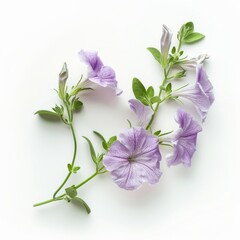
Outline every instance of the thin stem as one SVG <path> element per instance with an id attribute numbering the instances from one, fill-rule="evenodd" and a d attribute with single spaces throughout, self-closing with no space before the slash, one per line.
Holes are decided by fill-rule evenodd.
<path id="1" fill-rule="evenodd" d="M 74 149 L 73 158 L 71 164 L 72 169 L 74 167 L 77 151 L 77 143 L 75 131 L 72 123 L 73 118 L 73 114 L 70 112 L 69 108 L 68 103 L 65 102 L 66 107 L 67 109 L 69 121 L 69 126 L 70 126 L 73 138 L 74 145 Z M 57 193 L 61 190 L 68 180 L 72 174 L 72 171 L 69 171 L 69 172 L 64 180 L 57 190 L 54 192 L 53 197 L 54 198 L 56 198 Z"/>
<path id="2" fill-rule="evenodd" d="M 161 100 L 161 98 L 162 92 L 167 81 L 168 80 L 169 80 L 168 76 L 170 71 L 172 67 L 172 64 L 170 63 L 167 70 L 167 68 L 164 68 L 164 78 L 160 87 L 159 93 L 158 96 Z M 146 128 L 147 131 L 151 126 L 153 122 L 159 107 L 159 105 L 167 99 L 168 99 L 169 96 L 167 96 L 164 98 L 159 102 L 157 104 L 154 110 L 154 112 Z M 181 47 L 182 41 L 183 40 L 179 40 L 178 48 L 177 49 L 177 53 L 179 53 Z"/>
<path id="3" fill-rule="evenodd" d="M 66 198 L 66 194 L 63 194 L 61 195 L 56 198 L 52 197 L 54 198 L 38 203 L 37 203 L 32 206 L 36 207 L 50 203 L 56 201 L 63 200 L 64 198 L 65 196 Z M 104 173 L 100 171 L 105 167 L 101 167 L 103 168 L 100 168 L 98 172 L 96 172 L 89 177 L 85 180 L 79 184 L 75 186 L 75 189 L 78 189 L 79 188 L 88 182 L 92 179 L 99 174 L 100 174 Z"/>

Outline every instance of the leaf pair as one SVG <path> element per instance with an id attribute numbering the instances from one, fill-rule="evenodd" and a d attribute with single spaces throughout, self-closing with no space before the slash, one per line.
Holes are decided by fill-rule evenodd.
<path id="1" fill-rule="evenodd" d="M 179 40 L 180 41 L 186 44 L 189 44 L 194 43 L 204 38 L 205 36 L 203 34 L 196 32 L 194 32 L 194 26 L 193 22 L 188 22 L 185 24 L 183 24 L 177 36 Z"/>
<path id="2" fill-rule="evenodd" d="M 87 213 L 90 214 L 91 210 L 90 208 L 84 200 L 76 196 L 78 195 L 78 194 L 76 189 L 74 185 L 70 187 L 65 189 L 66 195 L 66 200 L 69 202 L 75 202 L 77 203 L 86 210 Z"/>

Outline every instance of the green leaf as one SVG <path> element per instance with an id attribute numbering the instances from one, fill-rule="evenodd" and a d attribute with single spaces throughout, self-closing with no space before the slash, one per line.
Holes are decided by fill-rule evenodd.
<path id="1" fill-rule="evenodd" d="M 172 84 L 170 82 L 167 86 L 165 91 L 168 93 L 171 93 L 172 91 Z"/>
<path id="2" fill-rule="evenodd" d="M 138 100 L 145 98 L 147 95 L 147 94 L 146 90 L 144 86 L 139 79 L 135 78 L 133 78 L 132 83 L 132 89 L 135 96 Z"/>
<path id="3" fill-rule="evenodd" d="M 93 133 L 97 135 L 103 142 L 106 142 L 105 138 L 98 132 L 97 131 L 93 131 Z"/>
<path id="4" fill-rule="evenodd" d="M 84 139 L 88 142 L 90 151 L 91 157 L 95 164 L 96 162 L 97 164 L 97 159 L 95 151 L 93 146 L 91 142 L 87 137 L 83 136 Z"/>
<path id="5" fill-rule="evenodd" d="M 67 167 L 70 173 L 71 171 L 72 173 L 72 165 L 70 164 L 68 164 Z"/>
<path id="6" fill-rule="evenodd" d="M 176 52 L 176 47 L 174 46 L 171 51 L 172 54 L 175 54 Z"/>
<path id="7" fill-rule="evenodd" d="M 155 48 L 150 47 L 146 49 L 152 54 L 152 55 L 155 59 L 156 60 L 160 63 L 161 63 L 161 54 L 159 50 Z"/>
<path id="8" fill-rule="evenodd" d="M 151 102 L 152 104 L 161 102 L 161 101 L 160 97 L 156 96 L 152 98 L 151 97 Z"/>
<path id="9" fill-rule="evenodd" d="M 144 105 L 149 106 L 150 104 L 150 103 L 147 97 L 140 97 L 138 100 L 142 102 Z"/>
<path id="10" fill-rule="evenodd" d="M 44 118 L 51 119 L 55 120 L 60 119 L 59 113 L 58 115 L 56 112 L 55 112 L 47 110 L 40 110 L 36 112 L 35 111 L 35 115 L 37 114 Z"/>
<path id="11" fill-rule="evenodd" d="M 90 208 L 84 200 L 78 197 L 75 197 L 72 202 L 76 202 L 77 203 L 83 207 L 84 207 L 84 208 L 89 215 L 91 213 L 91 209 Z"/>
<path id="12" fill-rule="evenodd" d="M 107 144 L 108 148 L 110 148 L 113 143 L 117 140 L 117 137 L 116 136 L 112 136 L 109 140 Z"/>
<path id="13" fill-rule="evenodd" d="M 185 29 L 186 35 L 187 35 L 193 32 L 194 30 L 194 26 L 193 22 L 187 22 L 185 25 Z"/>
<path id="14" fill-rule="evenodd" d="M 102 145 L 105 150 L 108 151 L 108 147 L 107 142 L 102 142 Z"/>
<path id="15" fill-rule="evenodd" d="M 73 173 L 77 173 L 77 171 L 81 168 L 78 166 L 74 166 L 72 171 Z"/>
<path id="16" fill-rule="evenodd" d="M 75 198 L 77 196 L 77 192 L 74 186 L 72 186 L 67 188 L 66 187 L 65 191 L 68 197 L 71 199 Z"/>
<path id="17" fill-rule="evenodd" d="M 205 37 L 204 35 L 200 33 L 195 32 L 193 33 L 192 33 L 186 36 L 183 40 L 183 42 L 189 44 L 194 43 L 204 38 Z"/>
<path id="18" fill-rule="evenodd" d="M 148 87 L 147 91 L 147 95 L 150 99 L 151 98 L 154 96 L 154 89 L 151 85 L 150 87 Z"/>
<path id="19" fill-rule="evenodd" d="M 155 132 L 154 133 L 155 136 L 159 136 L 161 132 L 161 130 L 159 130 Z"/>

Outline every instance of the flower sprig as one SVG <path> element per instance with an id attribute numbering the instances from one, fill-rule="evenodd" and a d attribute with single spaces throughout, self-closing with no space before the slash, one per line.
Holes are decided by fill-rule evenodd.
<path id="1" fill-rule="evenodd" d="M 35 113 L 42 116 L 53 117 L 62 120 L 62 122 L 70 127 L 73 137 L 74 147 L 72 161 L 67 164 L 67 175 L 60 186 L 55 191 L 52 198 L 46 201 L 35 204 L 34 206 L 40 206 L 52 202 L 63 200 L 70 202 L 77 201 L 90 214 L 90 209 L 86 202 L 78 196 L 77 190 L 98 175 L 110 172 L 113 180 L 119 187 L 128 190 L 133 190 L 138 189 L 144 182 L 154 184 L 158 182 L 162 174 L 160 170 L 160 162 L 162 159 L 161 148 L 165 146 L 169 147 L 169 153 L 166 157 L 167 165 L 172 166 L 182 164 L 190 168 L 193 155 L 196 150 L 197 138 L 198 133 L 202 131 L 202 124 L 206 118 L 208 111 L 214 100 L 213 88 L 203 67 L 204 61 L 209 58 L 207 54 L 202 54 L 194 58 L 188 59 L 182 48 L 185 44 L 192 44 L 204 38 L 203 34 L 194 31 L 194 23 L 188 22 L 182 25 L 177 35 L 178 44 L 171 47 L 173 34 L 167 26 L 163 25 L 163 30 L 159 49 L 151 47 L 147 48 L 159 65 L 163 70 L 163 76 L 158 89 L 156 89 L 152 86 L 146 86 L 137 78 L 133 78 L 132 83 L 132 88 L 135 98 L 129 100 L 130 107 L 136 115 L 137 120 L 135 125 L 128 120 L 129 124 L 129 128 L 120 133 L 119 137 L 113 136 L 106 140 L 102 134 L 96 131 L 92 131 L 101 141 L 102 149 L 102 153 L 97 153 L 90 139 L 84 136 L 89 148 L 90 155 L 95 167 L 94 173 L 82 182 L 65 188 L 65 193 L 59 195 L 60 192 L 67 183 L 72 174 L 76 174 L 81 170 L 79 166 L 75 164 L 77 153 L 77 138 L 75 133 L 73 121 L 74 113 L 80 110 L 83 106 L 81 99 L 81 92 L 94 90 L 97 87 L 108 87 L 114 90 L 117 96 L 123 92 L 117 88 L 117 83 L 114 70 L 110 67 L 104 65 L 96 52 L 79 51 L 80 59 L 85 62 L 88 67 L 88 76 L 84 80 L 83 75 L 74 87 L 70 88 L 65 84 L 68 78 L 68 70 L 65 62 L 59 75 L 59 84 L 57 92 L 59 97 L 63 105 L 56 105 L 51 110 L 40 110 Z M 200 122 L 194 119 L 191 114 L 181 109 L 177 109 L 176 120 L 179 126 L 178 130 L 163 130 L 155 127 L 153 124 L 157 118 L 159 107 L 167 101 L 176 101 L 182 103 L 181 98 L 185 98 L 193 103 L 200 117 Z M 187 72 L 195 69 L 196 75 L 196 79 L 194 85 L 190 82 L 181 86 L 176 88 L 174 83 L 185 77 Z"/>

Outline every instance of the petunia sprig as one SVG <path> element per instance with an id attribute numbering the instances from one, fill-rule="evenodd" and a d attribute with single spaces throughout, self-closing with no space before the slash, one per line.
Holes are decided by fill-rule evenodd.
<path id="1" fill-rule="evenodd" d="M 206 36 L 194 30 L 194 25 L 191 21 L 182 25 L 177 35 L 178 45 L 172 46 L 173 32 L 164 24 L 162 28 L 162 34 L 159 48 L 147 48 L 163 71 L 162 81 L 157 80 L 159 86 L 156 90 L 153 86 L 146 86 L 137 78 L 132 79 L 132 90 L 135 98 L 128 101 L 131 109 L 136 115 L 135 124 L 128 120 L 129 128 L 124 129 L 119 136 L 112 136 L 107 140 L 100 132 L 92 131 L 100 141 L 102 146 L 102 151 L 97 153 L 91 140 L 85 136 L 89 149 L 90 156 L 95 166 L 95 171 L 84 181 L 75 185 L 65 187 L 72 174 L 82 171 L 76 162 L 77 150 L 77 139 L 74 128 L 73 119 L 75 112 L 79 111 L 83 106 L 81 99 L 81 92 L 94 90 L 99 87 L 107 87 L 112 89 L 117 96 L 123 92 L 118 89 L 115 72 L 111 67 L 105 66 L 96 51 L 79 51 L 79 57 L 88 66 L 88 76 L 84 79 L 82 75 L 76 85 L 70 88 L 66 84 L 68 77 L 68 70 L 65 62 L 59 75 L 57 93 L 63 105 L 56 105 L 50 110 L 40 110 L 35 113 L 45 117 L 55 117 L 70 127 L 72 133 L 74 145 L 72 161 L 67 164 L 67 174 L 63 181 L 53 194 L 51 199 L 35 204 L 34 207 L 62 200 L 69 202 L 77 201 L 89 214 L 91 210 L 86 202 L 78 196 L 77 190 L 98 175 L 110 172 L 112 178 L 118 187 L 128 190 L 135 190 L 145 183 L 154 184 L 158 183 L 161 176 L 160 163 L 165 159 L 168 166 L 182 165 L 188 167 L 192 165 L 192 157 L 196 150 L 198 133 L 202 131 L 202 125 L 206 118 L 209 109 L 214 101 L 213 87 L 204 69 L 203 63 L 210 57 L 206 54 L 201 54 L 196 57 L 188 59 L 182 48 L 185 44 L 192 44 L 201 40 Z M 190 113 L 178 108 L 175 121 L 180 125 L 177 130 L 164 130 L 159 127 L 157 119 L 159 107 L 167 101 L 175 101 L 183 105 L 182 99 L 187 99 L 194 105 L 200 117 L 200 122 L 193 118 Z M 194 70 L 196 74 L 194 82 L 187 78 L 188 83 L 179 87 L 179 81 L 187 76 L 187 72 Z M 169 153 L 163 157 L 161 152 L 163 147 L 168 147 Z M 59 193 L 64 187 L 66 192 Z"/>

